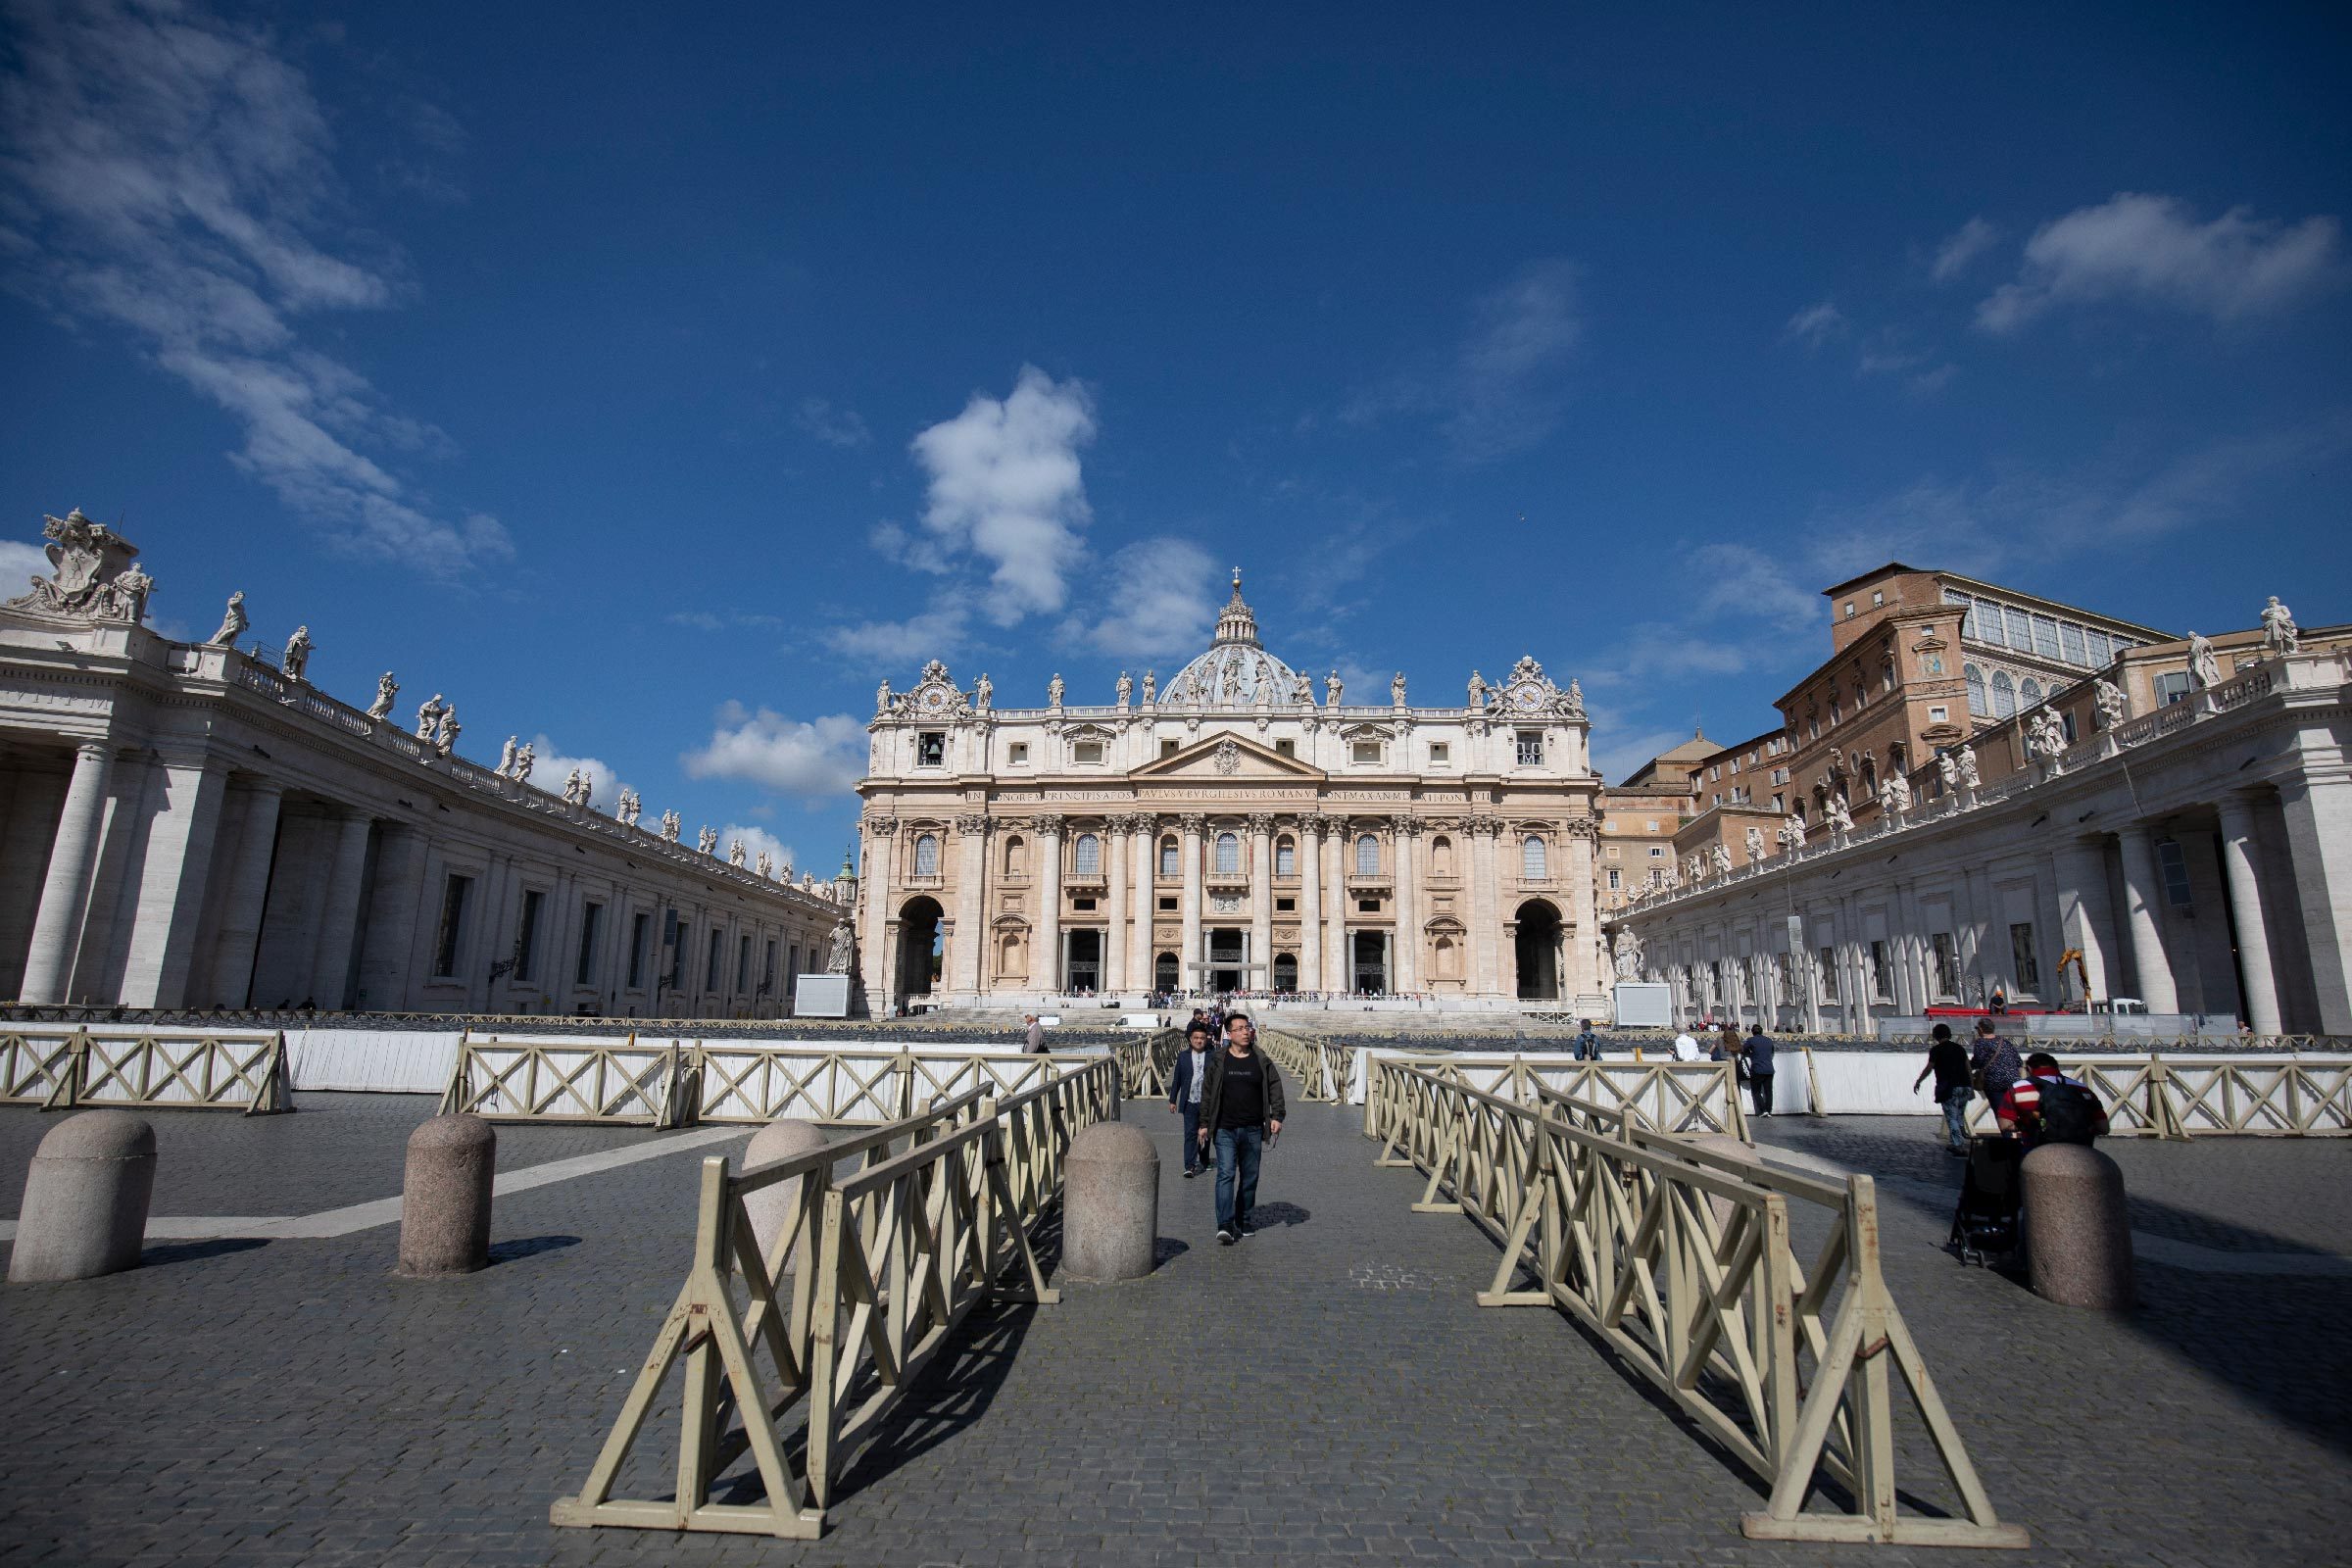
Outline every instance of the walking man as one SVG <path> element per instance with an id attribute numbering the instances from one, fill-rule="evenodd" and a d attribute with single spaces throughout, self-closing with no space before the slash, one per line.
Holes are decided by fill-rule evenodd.
<path id="1" fill-rule="evenodd" d="M 1968 1052 L 1953 1037 L 1948 1024 L 1938 1022 L 1932 1029 L 1927 1062 L 1913 1084 L 1916 1093 L 1932 1072 L 1935 1079 L 1935 1099 L 1943 1111 L 1947 1151 L 1956 1156 L 1968 1153 L 1967 1108 L 1972 1093 L 1969 1080 L 1970 1066 Z"/>
<path id="2" fill-rule="evenodd" d="M 1169 1099 L 1171 1111 L 1181 1114 L 1183 1122 L 1184 1177 L 1190 1179 L 1197 1175 L 1202 1164 L 1202 1151 L 1200 1138 L 1201 1102 L 1210 1060 L 1211 1037 L 1205 1020 L 1196 1017 L 1187 1030 L 1187 1050 L 1178 1054 L 1171 1076 Z"/>
<path id="3" fill-rule="evenodd" d="M 1045 1031 L 1040 1017 L 1034 1013 L 1025 1016 L 1026 1028 L 1024 1054 L 1042 1054 L 1046 1053 Z"/>
<path id="4" fill-rule="evenodd" d="M 1741 1049 L 1741 1058 L 1751 1090 L 1753 1113 L 1758 1116 L 1768 1116 L 1772 1114 L 1775 1066 L 1773 1042 L 1765 1033 L 1759 1021 Z"/>
<path id="5" fill-rule="evenodd" d="M 1210 1056 L 1196 1141 L 1206 1146 L 1212 1138 L 1216 1163 L 1216 1193 L 1219 1244 L 1230 1246 L 1253 1233 L 1250 1223 L 1265 1138 L 1279 1134 L 1286 1108 L 1283 1082 L 1276 1067 L 1255 1045 L 1254 1030 L 1246 1014 L 1234 1011 L 1225 1018 L 1225 1047 Z"/>
<path id="6" fill-rule="evenodd" d="M 1600 1046 L 1591 1018 L 1581 1019 L 1581 1031 L 1574 1043 L 1575 1059 L 1596 1061 L 1600 1060 Z"/>

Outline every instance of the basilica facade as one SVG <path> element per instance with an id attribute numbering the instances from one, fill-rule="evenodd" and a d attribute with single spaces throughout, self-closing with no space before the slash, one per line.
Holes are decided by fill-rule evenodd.
<path id="1" fill-rule="evenodd" d="M 1413 707 L 1399 674 L 1379 702 L 1348 704 L 1336 673 L 1317 684 L 1265 650 L 1237 573 L 1211 646 L 1165 682 L 1120 674 L 1111 704 L 1073 705 L 1056 675 L 1041 708 L 1000 708 L 985 673 L 967 690 L 933 661 L 908 692 L 879 691 L 861 798 L 858 964 L 866 1005 L 878 1014 L 929 1004 L 1042 1004 L 1060 999 L 1242 992 L 1317 996 L 1419 997 L 1465 1007 L 1601 1006 L 1593 866 L 1597 795 L 1581 692 L 1557 686 L 1531 657 L 1492 684 L 1474 670 L 1461 705 Z"/>

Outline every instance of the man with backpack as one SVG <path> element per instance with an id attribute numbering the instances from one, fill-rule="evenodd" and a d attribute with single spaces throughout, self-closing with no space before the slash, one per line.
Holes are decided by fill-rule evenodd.
<path id="1" fill-rule="evenodd" d="M 2003 1130 L 2014 1135 L 2026 1152 L 2046 1144 L 2078 1144 L 2086 1146 L 2109 1131 L 2108 1115 L 2094 1091 L 2063 1075 L 2056 1057 L 2037 1051 L 2025 1059 L 2026 1073 L 1995 1104 L 1996 1117 Z"/>
<path id="2" fill-rule="evenodd" d="M 1598 1061 L 1601 1055 L 1599 1042 L 1590 1018 L 1581 1020 L 1581 1033 L 1576 1037 L 1573 1047 L 1574 1059 L 1581 1061 Z"/>

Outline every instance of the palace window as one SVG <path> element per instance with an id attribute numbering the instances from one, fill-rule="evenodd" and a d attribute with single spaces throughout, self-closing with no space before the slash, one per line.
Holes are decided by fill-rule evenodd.
<path id="1" fill-rule="evenodd" d="M 2017 710 L 2016 695 L 2013 681 L 2007 671 L 1996 671 L 1992 678 L 1991 687 L 1994 716 L 2001 718 L 2012 717 Z"/>
<path id="2" fill-rule="evenodd" d="M 1287 758 L 1296 758 L 1296 742 L 1292 739 L 1285 738 L 1276 740 L 1274 744 L 1276 755 Z"/>
<path id="3" fill-rule="evenodd" d="M 2032 652 L 2034 645 L 2032 617 L 2027 612 L 2013 608 L 2004 608 L 2006 640 L 2009 647 L 2022 652 Z"/>
<path id="4" fill-rule="evenodd" d="M 2112 644 L 2108 634 L 2094 627 L 2086 631 L 2090 663 L 2099 668 L 2107 664 L 2119 650 Z"/>
<path id="5" fill-rule="evenodd" d="M 1160 743 L 1159 756 L 1163 758 L 1174 757 L 1180 749 L 1180 742 L 1175 739 L 1163 739 Z"/>
<path id="6" fill-rule="evenodd" d="M 2043 657 L 2055 660 L 2060 657 L 2061 646 L 2058 625 L 2054 618 L 2046 615 L 2034 615 L 2032 620 L 2034 652 Z"/>
<path id="7" fill-rule="evenodd" d="M 1027 742 L 1013 742 L 1008 744 L 1008 761 L 1013 764 L 1025 764 L 1029 759 L 1029 747 Z"/>
<path id="8" fill-rule="evenodd" d="M 1663 887 L 1665 883 L 1665 873 L 1663 869 L 1653 867 L 1649 872 L 1649 885 L 1654 888 Z"/>
<path id="9" fill-rule="evenodd" d="M 1239 840 L 1235 834 L 1227 832 L 1217 835 L 1214 848 L 1214 869 L 1217 874 L 1224 875 L 1238 874 L 1241 869 Z"/>
<path id="10" fill-rule="evenodd" d="M 914 865 L 913 874 L 918 877 L 934 877 L 939 875 L 940 859 L 940 844 L 936 834 L 924 833 L 917 837 L 914 847 Z"/>
<path id="11" fill-rule="evenodd" d="M 1092 833 L 1081 833 L 1074 843 L 1074 872 L 1080 876 L 1094 876 L 1102 873 L 1102 847 L 1100 838 Z"/>
<path id="12" fill-rule="evenodd" d="M 715 926 L 709 932 L 707 956 L 705 992 L 715 993 L 720 989 L 721 967 L 723 953 L 723 932 Z"/>
<path id="13" fill-rule="evenodd" d="M 1013 834 L 1006 839 L 1004 851 L 1004 873 L 1009 876 L 1018 876 L 1025 873 L 1026 847 L 1024 838 Z"/>
<path id="14" fill-rule="evenodd" d="M 1948 707 L 1942 706 L 1932 706 L 1929 710 L 1930 723 L 1940 724 L 1948 722 Z"/>
<path id="15" fill-rule="evenodd" d="M 2191 690 L 2190 678 L 2185 671 L 2168 671 L 2155 674 L 2153 681 L 2153 689 L 2157 707 L 2170 706 L 2186 700 Z"/>
<path id="16" fill-rule="evenodd" d="M 1158 908 L 1162 911 L 1173 912 L 1179 910 L 1179 900 L 1175 897 L 1160 897 L 1157 902 Z"/>
<path id="17" fill-rule="evenodd" d="M 575 967 L 575 985 L 586 986 L 594 980 L 595 960 L 604 906 L 596 902 L 583 905 L 580 938 Z"/>
<path id="18" fill-rule="evenodd" d="M 1291 912 L 1296 910 L 1297 903 L 1296 898 L 1282 897 L 1275 900 L 1275 907 L 1277 912 Z"/>
<path id="19" fill-rule="evenodd" d="M 1658 845 L 1651 845 L 1648 851 L 1649 858 L 1655 859 L 1664 858 L 1666 853 L 1666 847 Z"/>
<path id="20" fill-rule="evenodd" d="M 1379 845 L 1376 836 L 1368 834 L 1359 837 L 1355 845 L 1355 873 L 1360 877 L 1378 876 L 1379 870 Z"/>
<path id="21" fill-rule="evenodd" d="M 1990 709 L 1983 670 L 1973 663 L 1964 665 L 1964 678 L 1967 690 L 1969 710 L 1973 716 L 1985 717 L 1990 716 Z"/>
<path id="22" fill-rule="evenodd" d="M 1352 744 L 1351 759 L 1354 763 L 1377 765 L 1381 760 L 1381 750 L 1380 743 L 1376 741 L 1357 741 Z"/>
<path id="23" fill-rule="evenodd" d="M 1622 874 L 1619 868 L 1612 867 L 1607 870 L 1607 887 L 1612 890 L 1619 890 L 1622 886 Z"/>
<path id="24" fill-rule="evenodd" d="M 916 764 L 922 766 L 944 766 L 945 732 L 927 731 L 918 733 L 916 751 Z"/>
<path id="25" fill-rule="evenodd" d="M 747 933 L 740 937 L 735 990 L 739 993 L 749 990 L 752 954 L 752 937 Z"/>
<path id="26" fill-rule="evenodd" d="M 2061 624 L 2060 629 L 2062 656 L 2068 662 L 2079 665 L 2086 663 L 2086 657 L 2083 628 L 2071 622 Z"/>
<path id="27" fill-rule="evenodd" d="M 1295 842 L 1287 836 L 1277 841 L 1275 848 L 1275 873 L 1278 877 L 1291 878 L 1297 874 Z"/>
<path id="28" fill-rule="evenodd" d="M 1165 837 L 1159 843 L 1158 874 L 1163 877 L 1174 877 L 1180 875 L 1180 851 L 1178 841 L 1173 837 Z"/>
<path id="29" fill-rule="evenodd" d="M 1105 757 L 1103 743 L 1100 741 L 1077 741 L 1073 748 L 1073 760 L 1079 764 L 1101 764 Z"/>
<path id="30" fill-rule="evenodd" d="M 1546 847 L 1544 838 L 1530 835 L 1523 843 L 1523 880 L 1542 881 L 1547 876 Z"/>
<path id="31" fill-rule="evenodd" d="M 1516 760 L 1519 765 L 1541 765 L 1544 760 L 1542 731 L 1523 730 L 1516 733 Z"/>

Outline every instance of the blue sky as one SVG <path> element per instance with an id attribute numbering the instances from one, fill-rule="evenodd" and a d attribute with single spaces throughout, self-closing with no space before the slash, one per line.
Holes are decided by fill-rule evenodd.
<path id="1" fill-rule="evenodd" d="M 308 621 L 318 682 L 362 704 L 388 667 L 414 703 L 446 692 L 483 759 L 512 731 L 686 819 L 765 833 L 821 874 L 839 862 L 875 683 L 907 684 L 930 654 L 1031 704 L 1059 670 L 1076 700 L 1106 700 L 1120 668 L 1169 670 L 1201 645 L 1236 564 L 1275 653 L 1363 690 L 1400 666 L 1426 702 L 1531 652 L 1591 695 L 1596 754 L 1612 777 L 1690 729 L 1744 736 L 1827 647 L 1821 587 L 1887 558 L 1957 568 L 2171 628 L 2243 626 L 2276 591 L 2310 624 L 2350 618 L 2352 93 L 2341 15 L 2318 8 L 1892 10 L 1335 8 L 1018 12 L 432 5 L 249 8 L 8 1 L 0 106 L 0 493 L 15 578 L 44 514 L 78 505 L 142 544 L 165 630 L 203 637 L 235 587 L 271 643 Z"/>

